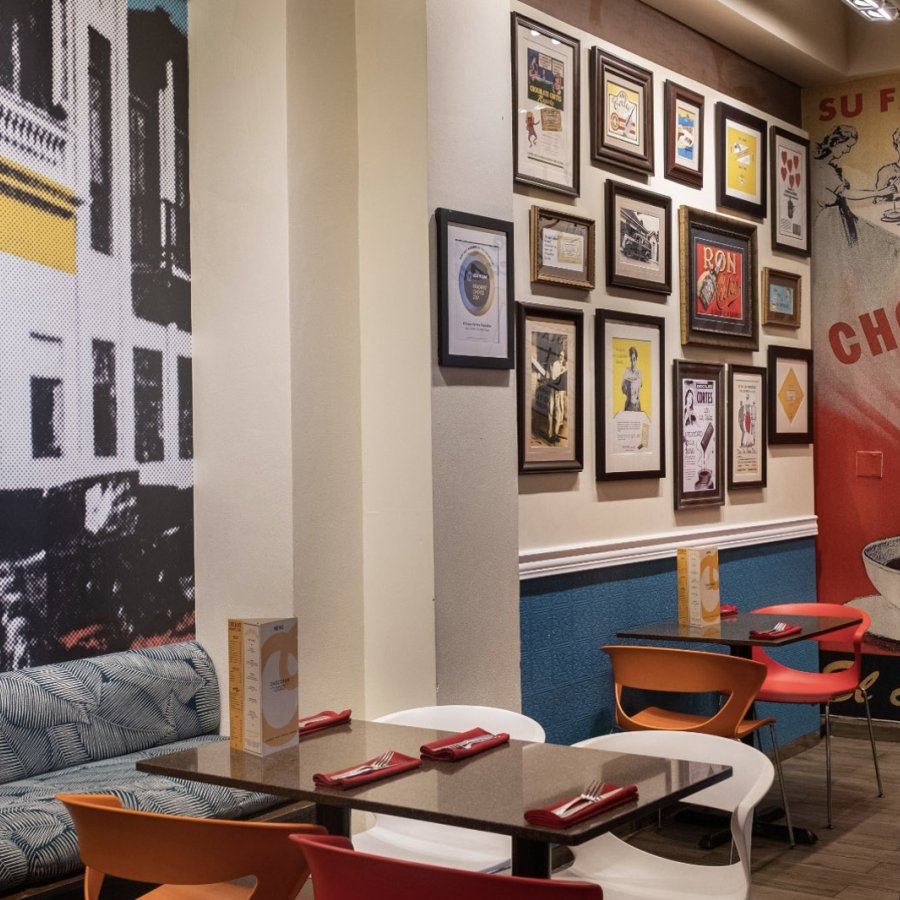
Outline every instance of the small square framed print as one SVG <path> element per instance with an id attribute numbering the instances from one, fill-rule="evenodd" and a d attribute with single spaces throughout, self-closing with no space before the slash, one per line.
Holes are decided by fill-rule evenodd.
<path id="1" fill-rule="evenodd" d="M 728 368 L 728 490 L 765 487 L 767 478 L 767 370 L 764 368 L 731 364 Z"/>
<path id="2" fill-rule="evenodd" d="M 796 329 L 801 326 L 801 275 L 764 267 L 762 274 L 762 325 L 778 325 Z"/>
<path id="3" fill-rule="evenodd" d="M 518 419 L 519 473 L 578 471 L 583 469 L 583 316 L 581 311 L 519 303 L 518 308 L 517 345 L 518 353 Z"/>
<path id="4" fill-rule="evenodd" d="M 649 174 L 654 173 L 653 112 L 653 77 L 651 72 L 605 52 L 599 46 L 591 49 L 591 155 L 594 160 Z"/>
<path id="5" fill-rule="evenodd" d="M 667 197 L 607 179 L 606 186 L 607 285 L 630 288 L 664 294 L 672 293 L 671 260 L 671 199 Z"/>
<path id="6" fill-rule="evenodd" d="M 716 105 L 716 172 L 717 204 L 761 219 L 765 218 L 767 207 L 767 123 L 760 118 L 719 101 Z"/>
<path id="7" fill-rule="evenodd" d="M 701 189 L 703 184 L 704 136 L 704 110 L 705 100 L 703 96 L 671 81 L 665 82 L 665 177 Z"/>
<path id="8" fill-rule="evenodd" d="M 568 286 L 588 290 L 595 287 L 595 221 L 555 210 L 532 206 L 530 214 L 531 270 L 531 283 Z"/>
<path id="9" fill-rule="evenodd" d="M 769 417 L 768 439 L 770 444 L 810 444 L 813 440 L 813 355 L 810 349 L 769 345 L 768 352 Z"/>
<path id="10" fill-rule="evenodd" d="M 438 339 L 439 365 L 444 366 L 509 369 L 513 367 L 513 265 L 512 261 L 513 223 L 447 209 L 436 209 L 438 276 Z"/>

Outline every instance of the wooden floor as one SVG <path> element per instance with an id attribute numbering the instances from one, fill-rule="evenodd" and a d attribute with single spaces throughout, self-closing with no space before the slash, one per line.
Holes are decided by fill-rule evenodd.
<path id="1" fill-rule="evenodd" d="M 842 900 L 898 900 L 900 896 L 900 743 L 881 741 L 878 745 L 885 798 L 878 798 L 869 742 L 847 737 L 834 737 L 833 746 L 834 828 L 826 828 L 824 742 L 784 761 L 785 778 L 793 820 L 811 829 L 819 838 L 815 844 L 790 848 L 767 838 L 753 837 L 753 900 L 785 900 L 814 897 Z M 668 822 L 660 833 L 652 826 L 634 837 L 632 842 L 650 851 L 687 862 L 708 863 L 728 863 L 728 847 L 704 852 L 696 843 L 704 828 Z M 762 806 L 780 804 L 776 784 Z"/>

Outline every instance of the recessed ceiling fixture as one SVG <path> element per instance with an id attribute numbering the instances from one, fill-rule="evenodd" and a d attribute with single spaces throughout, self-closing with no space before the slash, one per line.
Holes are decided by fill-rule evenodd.
<path id="1" fill-rule="evenodd" d="M 895 0 L 844 0 L 845 3 L 865 18 L 875 21 L 891 21 L 897 19 L 900 14 L 900 9 L 896 4 Z"/>

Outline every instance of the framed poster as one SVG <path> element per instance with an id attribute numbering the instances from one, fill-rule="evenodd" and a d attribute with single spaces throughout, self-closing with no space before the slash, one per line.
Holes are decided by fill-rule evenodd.
<path id="1" fill-rule="evenodd" d="M 810 144 L 807 139 L 790 133 L 776 126 L 770 128 L 772 204 L 771 221 L 773 249 L 806 257 L 810 256 L 811 248 L 810 167 Z"/>
<path id="2" fill-rule="evenodd" d="M 531 283 L 569 286 L 584 289 L 593 289 L 595 285 L 595 220 L 583 218 L 564 212 L 533 206 L 530 211 Z"/>
<path id="3" fill-rule="evenodd" d="M 665 425 L 664 370 L 665 319 L 602 309 L 596 311 L 595 348 L 595 373 L 596 473 L 597 480 L 665 477 Z"/>
<path id="4" fill-rule="evenodd" d="M 757 275 L 757 227 L 753 224 L 684 206 L 679 209 L 681 296 L 681 344 L 705 344 L 754 350 L 758 348 Z"/>
<path id="5" fill-rule="evenodd" d="M 703 364 L 676 359 L 674 363 L 674 449 L 676 460 L 675 510 L 703 506 L 724 505 L 724 447 L 722 442 L 724 418 L 723 374 L 724 366 L 720 364 Z"/>
<path id="6" fill-rule="evenodd" d="M 520 473 L 575 471 L 583 470 L 583 315 L 581 311 L 524 304 L 518 305 L 518 423 L 519 469 Z"/>
<path id="7" fill-rule="evenodd" d="M 664 294 L 672 293 L 671 264 L 671 198 L 619 183 L 606 180 L 607 285 L 631 288 Z"/>
<path id="8" fill-rule="evenodd" d="M 807 444 L 813 441 L 813 357 L 811 350 L 784 346 L 768 346 L 769 416 L 768 440 L 770 444 Z"/>
<path id="9" fill-rule="evenodd" d="M 665 81 L 665 177 L 701 189 L 703 181 L 704 121 L 705 97 L 671 81 Z"/>
<path id="10" fill-rule="evenodd" d="M 580 41 L 512 12 L 512 119 L 513 125 L 514 181 L 536 186 L 574 196 L 579 196 Z"/>
<path id="11" fill-rule="evenodd" d="M 606 53 L 597 46 L 591 49 L 591 153 L 594 160 L 650 174 L 654 173 L 653 136 L 653 78 L 651 72 Z"/>
<path id="12" fill-rule="evenodd" d="M 781 325 L 797 329 L 801 325 L 801 275 L 765 268 L 762 272 L 762 324 L 767 325 Z"/>
<path id="13" fill-rule="evenodd" d="M 728 368 L 728 489 L 765 487 L 767 480 L 767 454 L 766 433 L 767 411 L 767 370 L 763 368 L 731 364 Z"/>
<path id="14" fill-rule="evenodd" d="M 436 211 L 438 246 L 438 330 L 439 364 L 443 366 L 508 369 L 513 367 L 512 327 L 513 266 L 512 261 L 513 223 L 441 208 Z"/>
<path id="15" fill-rule="evenodd" d="M 716 105 L 716 170 L 717 204 L 761 219 L 765 218 L 767 203 L 766 192 L 767 126 L 764 120 L 719 101 Z"/>

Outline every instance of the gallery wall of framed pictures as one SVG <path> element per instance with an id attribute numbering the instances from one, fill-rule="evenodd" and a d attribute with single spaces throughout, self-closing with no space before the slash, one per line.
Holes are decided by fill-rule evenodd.
<path id="1" fill-rule="evenodd" d="M 501 298 L 514 321 L 509 345 L 514 355 L 479 345 L 480 327 L 468 327 L 460 362 L 440 343 L 447 364 L 516 369 L 520 498 L 525 517 L 558 503 L 567 515 L 549 517 L 573 540 L 597 531 L 596 504 L 610 503 L 636 518 L 660 507 L 659 529 L 690 522 L 696 507 L 719 507 L 719 518 L 752 516 L 750 506 L 788 502 L 793 467 L 780 464 L 781 444 L 812 441 L 812 399 L 787 422 L 795 401 L 779 399 L 779 383 L 811 397 L 809 264 L 811 219 L 810 145 L 796 124 L 774 119 L 709 87 L 516 2 L 510 16 L 511 161 L 512 221 L 487 223 L 490 248 L 481 248 L 464 217 L 449 221 L 458 231 L 439 230 L 438 259 L 452 261 L 454 273 L 442 268 L 438 294 L 442 318 L 447 298 L 471 318 L 484 289 L 467 296 L 460 262 L 493 253 L 497 290 L 507 274 L 513 281 Z M 499 244 L 505 237 L 510 253 L 504 260 Z M 465 215 L 483 217 L 485 210 L 467 209 Z"/>

